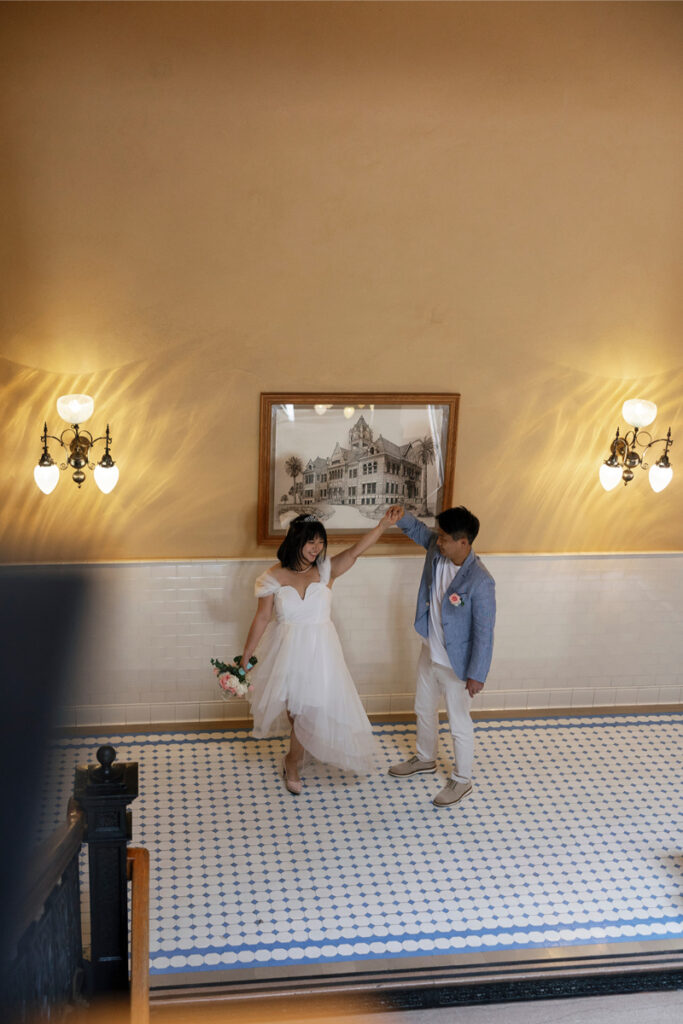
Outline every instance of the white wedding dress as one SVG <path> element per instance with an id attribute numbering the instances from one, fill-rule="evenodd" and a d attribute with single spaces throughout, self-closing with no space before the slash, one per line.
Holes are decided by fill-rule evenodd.
<path id="1" fill-rule="evenodd" d="M 338 635 L 330 617 L 332 593 L 329 586 L 331 563 L 329 557 L 319 564 L 320 581 L 309 584 L 302 599 L 292 586 L 279 584 L 268 570 L 255 583 L 256 597 L 274 594 L 275 625 L 265 657 L 252 671 L 251 709 L 254 721 L 254 735 L 259 738 L 290 732 L 287 709 L 295 720 L 295 734 L 307 752 L 320 761 L 358 772 L 371 771 L 376 747 L 370 724 L 346 665 Z"/>

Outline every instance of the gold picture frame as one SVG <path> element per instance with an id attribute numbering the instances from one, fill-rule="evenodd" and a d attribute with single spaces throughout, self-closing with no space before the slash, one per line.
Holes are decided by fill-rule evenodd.
<path id="1" fill-rule="evenodd" d="M 459 394 L 361 393 L 265 393 L 261 394 L 258 511 L 258 543 L 279 543 L 286 533 L 288 522 L 301 511 L 319 516 L 331 540 L 355 540 L 378 521 L 387 505 L 399 503 L 431 527 L 437 514 L 451 501 L 455 466 Z M 403 533 L 394 527 L 383 534 L 382 541 L 402 541 Z"/>

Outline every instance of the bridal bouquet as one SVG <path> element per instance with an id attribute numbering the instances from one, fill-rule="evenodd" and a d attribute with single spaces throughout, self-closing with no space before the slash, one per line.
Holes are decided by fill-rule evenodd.
<path id="1" fill-rule="evenodd" d="M 245 698 L 252 687 L 247 678 L 245 669 L 241 667 L 241 655 L 237 655 L 231 664 L 227 664 L 217 659 L 211 659 L 211 663 L 214 667 L 214 671 L 217 677 L 221 695 L 225 699 L 236 697 Z M 254 655 L 248 662 L 247 669 L 251 669 L 257 662 L 257 658 Z"/>

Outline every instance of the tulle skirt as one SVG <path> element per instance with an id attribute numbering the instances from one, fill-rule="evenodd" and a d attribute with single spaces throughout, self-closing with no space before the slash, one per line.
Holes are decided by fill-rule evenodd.
<path id="1" fill-rule="evenodd" d="M 289 733 L 290 727 L 287 712 L 293 717 L 295 734 L 306 751 L 318 760 L 348 770 L 365 773 L 372 770 L 377 747 L 370 724 L 344 660 L 341 645 L 334 624 L 329 620 L 317 623 L 276 623 L 268 651 L 262 661 L 252 672 L 251 708 L 254 721 L 254 735 L 258 738 Z"/>

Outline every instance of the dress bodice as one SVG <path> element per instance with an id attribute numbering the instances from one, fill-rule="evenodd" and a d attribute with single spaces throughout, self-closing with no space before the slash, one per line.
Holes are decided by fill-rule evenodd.
<path id="1" fill-rule="evenodd" d="M 255 593 L 258 598 L 273 593 L 276 621 L 280 623 L 303 625 L 313 625 L 329 621 L 331 612 L 330 563 L 329 558 L 319 565 L 320 580 L 308 584 L 302 598 L 293 586 L 280 584 L 268 570 L 257 579 L 255 586 Z"/>
<path id="2" fill-rule="evenodd" d="M 274 601 L 276 618 L 278 622 L 284 622 L 292 624 L 314 624 L 329 621 L 331 608 L 331 589 L 321 581 L 309 584 L 303 599 L 292 586 L 283 586 L 276 592 Z"/>

